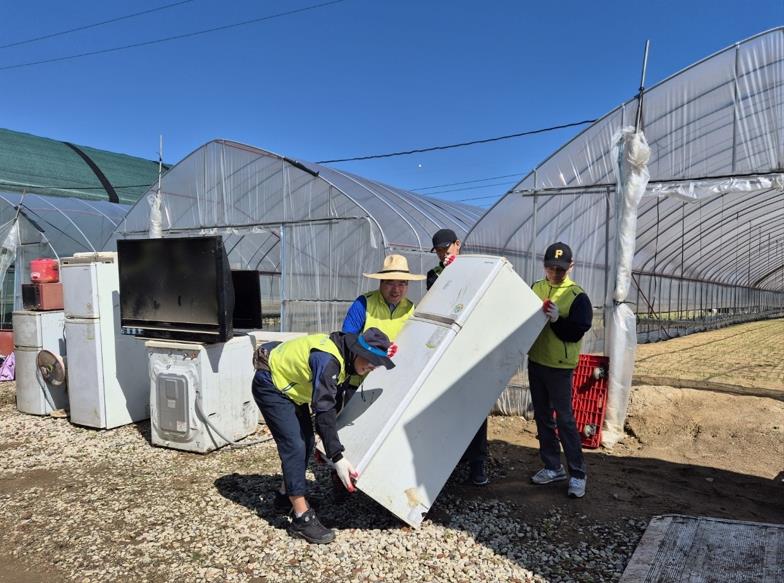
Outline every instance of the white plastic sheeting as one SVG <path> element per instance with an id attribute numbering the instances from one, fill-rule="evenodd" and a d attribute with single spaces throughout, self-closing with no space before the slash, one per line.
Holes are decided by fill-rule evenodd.
<path id="1" fill-rule="evenodd" d="M 62 256 L 70 256 L 77 252 L 103 251 L 114 230 L 130 207 L 126 205 L 108 202 L 56 196 L 47 196 L 35 194 L 5 193 L 0 192 L 0 241 L 3 241 L 0 262 L 0 282 L 4 279 L 10 265 L 14 263 L 14 291 L 13 295 L 14 309 L 21 309 L 21 284 L 29 282 L 29 262 L 38 257 L 58 258 Z M 2 297 L 2 303 L 4 307 L 2 317 L 5 321 L 12 298 Z"/>
<path id="2" fill-rule="evenodd" d="M 379 269 L 386 253 L 406 255 L 412 272 L 424 273 L 438 262 L 430 251 L 432 234 L 440 228 L 452 228 L 461 238 L 482 214 L 479 208 L 418 195 L 329 167 L 297 161 L 261 149 L 218 139 L 199 148 L 167 172 L 161 179 L 161 228 L 163 237 L 223 234 L 232 268 L 261 271 L 263 313 L 280 315 L 280 328 L 285 331 L 327 331 L 339 329 L 349 305 L 359 294 L 375 286 L 361 274 Z M 116 238 L 148 237 L 151 205 L 141 201 L 132 208 L 115 233 Z M 422 282 L 412 282 L 408 296 L 416 302 L 425 292 Z"/>
<path id="3" fill-rule="evenodd" d="M 635 251 L 638 206 L 650 178 L 647 168 L 650 150 L 643 133 L 630 127 L 623 129 L 614 141 L 616 166 L 615 173 L 618 178 L 617 195 L 619 212 L 617 229 L 616 270 L 615 285 L 609 329 L 608 351 L 610 359 L 610 371 L 608 379 L 608 397 L 604 431 L 602 437 L 603 444 L 611 446 L 624 436 L 623 428 L 629 400 L 637 341 L 636 330 L 636 318 L 632 309 L 626 304 L 631 282 L 632 261 Z"/>
<path id="4" fill-rule="evenodd" d="M 777 28 L 733 45 L 685 69 L 645 91 L 641 121 L 651 152 L 648 168 L 650 179 L 638 208 L 636 243 L 627 305 L 637 316 L 636 332 L 639 340 L 657 340 L 738 321 L 784 313 L 784 64 L 784 28 Z M 585 288 L 594 306 L 594 327 L 582 344 L 585 352 L 608 352 L 604 331 L 610 322 L 616 265 L 618 207 L 613 136 L 636 121 L 637 98 L 618 106 L 560 148 L 514 187 L 485 214 L 466 237 L 466 250 L 506 255 L 529 283 L 542 277 L 542 255 L 547 245 L 558 240 L 568 243 L 576 254 L 573 278 Z M 508 413 L 523 413 L 528 405 L 524 376 L 519 375 L 518 390 L 502 404 Z"/>

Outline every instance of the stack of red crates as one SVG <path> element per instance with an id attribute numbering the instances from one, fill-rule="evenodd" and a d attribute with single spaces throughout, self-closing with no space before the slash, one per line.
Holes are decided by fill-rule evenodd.
<path id="1" fill-rule="evenodd" d="M 604 356 L 581 354 L 573 376 L 572 393 L 572 403 L 577 429 L 580 434 L 583 447 L 591 449 L 600 447 L 601 441 L 601 431 L 605 416 L 608 388 L 609 358 Z"/>

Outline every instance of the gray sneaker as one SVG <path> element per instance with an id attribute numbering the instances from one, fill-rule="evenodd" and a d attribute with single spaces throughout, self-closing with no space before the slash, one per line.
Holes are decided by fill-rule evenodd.
<path id="1" fill-rule="evenodd" d="M 530 478 L 533 484 L 542 485 L 558 481 L 562 481 L 567 479 L 567 475 L 562 465 L 556 470 L 552 470 L 547 468 L 543 468 Z"/>
<path id="2" fill-rule="evenodd" d="M 569 481 L 568 490 L 568 496 L 572 498 L 581 498 L 585 495 L 586 489 L 586 478 L 579 478 L 571 477 Z"/>

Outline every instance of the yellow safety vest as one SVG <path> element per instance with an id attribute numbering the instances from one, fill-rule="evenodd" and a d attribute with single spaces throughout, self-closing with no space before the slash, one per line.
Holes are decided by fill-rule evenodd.
<path id="1" fill-rule="evenodd" d="M 394 341 L 405 323 L 414 313 L 415 305 L 405 297 L 395 308 L 393 312 L 389 307 L 379 290 L 364 294 L 367 302 L 365 325 L 364 324 L 363 332 L 372 327 L 377 328 L 386 334 L 391 341 Z"/>
<path id="2" fill-rule="evenodd" d="M 269 362 L 273 384 L 296 404 L 310 404 L 313 392 L 313 372 L 309 365 L 310 352 L 315 349 L 332 355 L 339 361 L 340 369 L 337 381 L 338 386 L 346 380 L 346 368 L 344 359 L 337 346 L 326 334 L 312 334 L 287 341 L 275 347 L 270 353 Z"/>
<path id="3" fill-rule="evenodd" d="M 581 342 L 564 342 L 555 335 L 549 321 L 540 334 L 529 351 L 528 355 L 530 360 L 535 363 L 553 368 L 574 369 L 577 365 L 580 350 Z M 560 317 L 567 317 L 574 299 L 585 291 L 568 277 L 559 286 L 552 285 L 545 279 L 536 282 L 532 288 L 540 299 L 549 299 L 557 304 Z"/>
<path id="4" fill-rule="evenodd" d="M 390 341 L 394 341 L 408 319 L 414 314 L 415 304 L 406 298 L 397 305 L 394 311 L 390 311 L 389 307 L 379 290 L 364 293 L 367 303 L 365 322 L 362 332 L 372 327 L 379 329 L 387 335 Z M 359 386 L 365 376 L 352 375 L 350 384 L 355 387 Z"/>

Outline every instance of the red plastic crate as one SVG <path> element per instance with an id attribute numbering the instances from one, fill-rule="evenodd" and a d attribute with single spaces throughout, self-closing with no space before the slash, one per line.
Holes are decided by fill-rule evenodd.
<path id="1" fill-rule="evenodd" d="M 600 447 L 601 442 L 601 432 L 606 410 L 608 387 L 609 357 L 603 356 L 581 354 L 574 372 L 572 388 L 572 405 L 577 427 L 583 447 L 591 449 Z M 597 369 L 601 370 L 599 378 L 595 378 Z"/>

